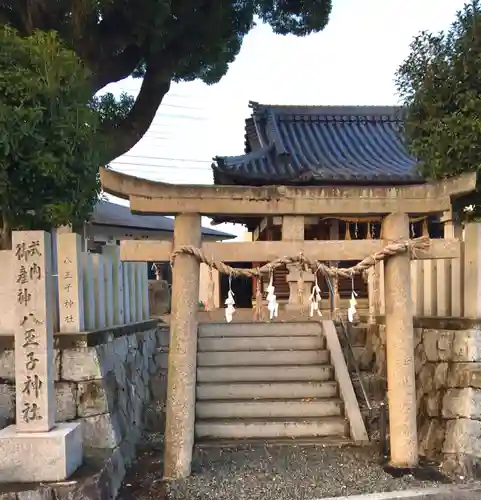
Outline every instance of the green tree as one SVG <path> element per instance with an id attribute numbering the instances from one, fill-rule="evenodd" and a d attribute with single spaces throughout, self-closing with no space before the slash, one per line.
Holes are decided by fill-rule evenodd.
<path id="1" fill-rule="evenodd" d="M 91 89 L 88 83 L 89 74 L 73 51 L 63 47 L 55 33 L 37 31 L 27 37 L 21 37 L 13 29 L 2 27 L 0 31 L 0 203 L 1 219 L 0 244 L 2 248 L 9 248 L 11 229 L 47 229 L 64 224 L 81 223 L 87 219 L 99 195 L 98 165 L 101 151 L 98 139 L 99 115 L 92 105 Z"/>
<path id="2" fill-rule="evenodd" d="M 428 179 L 437 179 L 480 170 L 481 162 L 481 5 L 479 0 L 474 0 L 458 12 L 455 20 L 448 30 L 437 34 L 423 32 L 412 41 L 410 54 L 398 70 L 396 77 L 397 89 L 406 110 L 406 118 L 404 130 L 409 149 L 413 156 L 420 160 L 419 167 L 421 173 Z M 476 211 L 470 215 L 479 215 L 479 193 L 462 199 L 455 207 L 459 209 L 472 204 L 476 205 Z"/>
<path id="3" fill-rule="evenodd" d="M 423 32 L 413 40 L 409 56 L 400 67 L 396 76 L 396 82 L 398 93 L 407 112 L 405 124 L 405 132 L 409 147 L 413 155 L 420 159 L 420 171 L 429 178 L 440 178 L 478 170 L 481 163 L 481 12 L 479 0 L 475 0 L 458 13 L 455 21 L 447 31 L 436 34 Z"/>
<path id="4" fill-rule="evenodd" d="M 9 24 L 25 35 L 31 34 L 35 29 L 56 30 L 76 53 L 91 72 L 90 83 L 92 95 L 109 83 L 118 81 L 131 75 L 143 78 L 141 89 L 135 101 L 131 102 L 124 96 L 120 111 L 103 122 L 102 131 L 109 146 L 106 162 L 131 149 L 147 131 L 164 96 L 168 91 L 172 81 L 188 81 L 199 79 L 210 84 L 218 81 L 225 73 L 239 51 L 244 37 L 254 25 L 256 17 L 270 24 L 276 33 L 302 36 L 323 29 L 327 23 L 331 9 L 331 0 L 55 0 L 35 0 L 27 2 L 16 0 L 3 0 L 0 4 L 0 24 Z M 112 96 L 106 96 L 108 104 L 112 105 Z"/>

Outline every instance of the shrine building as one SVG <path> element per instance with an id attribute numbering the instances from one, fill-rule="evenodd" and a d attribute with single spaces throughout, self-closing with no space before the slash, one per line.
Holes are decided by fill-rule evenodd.
<path id="1" fill-rule="evenodd" d="M 240 156 L 216 156 L 212 166 L 215 185 L 269 186 L 274 185 L 307 187 L 318 186 L 360 187 L 364 186 L 397 187 L 405 185 L 424 184 L 425 180 L 416 170 L 417 160 L 408 153 L 402 135 L 403 118 L 401 108 L 390 106 L 293 106 L 267 105 L 251 102 L 252 115 L 245 121 L 245 154 Z M 313 240 L 375 239 L 380 237 L 380 217 L 372 216 L 361 217 L 355 214 L 351 217 L 336 218 L 324 217 L 305 217 L 304 235 L 297 235 L 298 239 Z M 214 219 L 214 223 L 230 222 L 244 224 L 252 234 L 254 241 L 277 241 L 290 238 L 282 233 L 282 217 L 274 215 L 260 218 L 233 216 Z M 412 217 L 411 236 L 416 237 L 429 234 L 431 238 L 443 237 L 438 217 Z M 274 282 L 276 293 L 281 304 L 289 299 L 288 270 L 284 268 L 275 271 Z M 359 275 L 354 283 L 361 300 L 367 298 L 367 285 Z M 348 280 L 341 280 L 339 292 L 341 299 L 350 296 L 352 286 Z M 327 285 L 323 279 L 318 282 L 326 293 Z M 348 267 L 353 263 L 339 262 L 339 267 Z M 263 263 L 252 263 L 253 268 Z M 255 282 L 252 296 L 255 297 Z"/>

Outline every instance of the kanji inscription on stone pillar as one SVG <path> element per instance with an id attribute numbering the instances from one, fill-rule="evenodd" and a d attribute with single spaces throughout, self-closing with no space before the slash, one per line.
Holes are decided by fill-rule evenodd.
<path id="1" fill-rule="evenodd" d="M 53 311 L 51 301 L 52 295 L 50 291 L 52 275 L 51 270 L 51 234 L 41 231 L 13 232 L 13 254 L 15 301 L 15 367 L 16 389 L 16 419 L 18 432 L 46 432 L 53 428 L 55 411 L 53 369 L 54 365 L 53 348 Z"/>

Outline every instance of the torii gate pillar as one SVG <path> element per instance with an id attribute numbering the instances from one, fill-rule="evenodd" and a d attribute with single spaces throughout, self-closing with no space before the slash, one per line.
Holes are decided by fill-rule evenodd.
<path id="1" fill-rule="evenodd" d="M 168 384 L 166 413 L 164 479 L 176 479 L 190 476 L 194 439 L 196 372 L 197 342 L 197 315 L 199 296 L 200 264 L 194 256 L 182 254 L 177 256 L 173 272 L 171 321 L 168 370 Z M 191 245 L 200 249 L 201 241 L 201 219 L 199 214 L 180 214 L 175 217 L 173 250 L 183 245 Z"/>
<path id="2" fill-rule="evenodd" d="M 410 256 L 408 252 L 392 256 L 385 261 L 384 279 L 385 283 L 385 314 L 387 369 L 390 435 L 391 451 L 391 465 L 398 468 L 415 468 L 418 464 L 418 447 L 416 413 L 416 394 L 415 383 L 413 309 L 411 293 L 410 262 Z M 409 240 L 409 218 L 405 213 L 389 214 L 383 221 L 382 230 L 384 239 L 390 241 Z"/>

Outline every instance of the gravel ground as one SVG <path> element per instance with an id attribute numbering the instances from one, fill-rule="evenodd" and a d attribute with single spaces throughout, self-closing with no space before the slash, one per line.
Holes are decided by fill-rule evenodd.
<path id="1" fill-rule="evenodd" d="M 124 500 L 145 500 L 149 499 L 190 500 L 308 500 L 345 495 L 429 487 L 448 481 L 439 476 L 429 475 L 429 479 L 425 480 L 411 476 L 396 478 L 385 472 L 379 462 L 379 456 L 373 448 L 343 447 L 240 445 L 235 448 L 225 449 L 214 447 L 196 449 L 193 463 L 192 474 L 189 478 L 166 485 L 162 483 L 161 450 L 145 452 L 127 478 L 119 499 Z"/>

